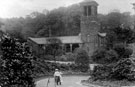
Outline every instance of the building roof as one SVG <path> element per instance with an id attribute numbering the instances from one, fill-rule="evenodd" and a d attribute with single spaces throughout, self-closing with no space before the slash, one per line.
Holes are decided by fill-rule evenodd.
<path id="1" fill-rule="evenodd" d="M 47 39 L 54 38 L 61 40 L 62 43 L 66 44 L 73 43 L 71 44 L 76 43 L 82 43 L 82 41 L 80 36 L 62 36 L 60 37 L 53 37 L 39 38 L 35 38 L 29 37 L 30 40 L 38 44 L 48 44 Z"/>
<path id="2" fill-rule="evenodd" d="M 98 3 L 94 0 L 85 0 L 80 3 L 83 7 L 84 6 L 91 5 L 98 6 Z"/>
<path id="3" fill-rule="evenodd" d="M 91 2 L 96 0 L 85 0 L 82 2 Z"/>

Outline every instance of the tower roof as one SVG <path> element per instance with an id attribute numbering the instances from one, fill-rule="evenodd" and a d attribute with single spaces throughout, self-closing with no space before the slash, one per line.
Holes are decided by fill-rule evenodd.
<path id="1" fill-rule="evenodd" d="M 96 0 L 85 0 L 82 2 L 89 2 L 94 1 Z"/>
<path id="2" fill-rule="evenodd" d="M 85 6 L 89 5 L 98 6 L 98 3 L 94 0 L 84 0 L 84 1 L 80 3 L 80 5 Z"/>

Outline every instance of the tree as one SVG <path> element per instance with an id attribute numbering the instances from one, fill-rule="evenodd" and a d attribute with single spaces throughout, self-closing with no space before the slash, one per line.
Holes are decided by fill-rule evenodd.
<path id="1" fill-rule="evenodd" d="M 93 62 L 100 64 L 106 65 L 114 63 L 116 63 L 119 58 L 118 59 L 118 55 L 116 51 L 111 49 L 109 50 L 108 50 L 104 48 L 101 48 L 99 49 L 93 53 L 92 58 Z"/>
<path id="2" fill-rule="evenodd" d="M 128 27 L 124 28 L 126 27 L 123 28 L 119 26 L 118 27 L 110 29 L 107 33 L 106 39 L 107 43 L 108 44 L 106 44 L 108 48 L 113 48 L 114 46 L 115 45 L 119 43 L 121 43 L 125 45 L 126 46 L 131 43 L 135 42 L 135 32 Z"/>
<path id="3" fill-rule="evenodd" d="M 86 51 L 80 48 L 76 51 L 76 54 L 75 65 L 76 63 L 80 71 L 84 72 L 88 71 L 89 67 L 89 57 Z"/>
<path id="4" fill-rule="evenodd" d="M 121 13 L 119 12 L 112 12 L 107 15 L 108 19 L 107 17 L 108 25 L 112 28 L 114 28 L 120 25 L 121 25 Z"/>
<path id="5" fill-rule="evenodd" d="M 130 13 L 131 12 L 125 12 L 121 13 L 120 11 L 115 11 L 117 10 L 113 11 L 107 14 L 108 15 L 99 14 L 98 17 L 100 21 L 102 28 L 102 29 L 101 33 L 104 29 L 104 31 L 108 31 L 108 29 L 116 28 L 118 26 L 122 24 L 125 26 L 123 27 L 128 27 L 132 25 L 133 21 L 133 19 Z"/>
<path id="6" fill-rule="evenodd" d="M 130 47 L 126 46 L 122 43 L 118 43 L 120 44 L 116 44 L 113 49 L 117 52 L 119 59 L 124 58 L 129 58 L 130 56 L 131 54 L 132 56 L 133 51 Z"/>
<path id="7" fill-rule="evenodd" d="M 61 45 L 62 43 L 59 39 L 55 38 L 50 38 L 48 39 L 47 40 L 48 44 L 45 49 L 45 54 L 50 55 L 52 55 L 55 61 L 56 61 L 56 56 L 61 55 L 62 54 L 62 50 Z"/>
<path id="8" fill-rule="evenodd" d="M 113 28 L 109 30 L 111 32 L 107 33 L 106 39 L 106 43 L 107 41 L 106 47 L 99 49 L 96 51 L 94 53 L 92 57 L 93 61 L 101 65 L 96 67 L 92 75 L 94 76 L 92 76 L 95 80 L 102 79 L 109 79 L 124 80 L 122 79 L 131 80 L 135 80 L 134 75 L 135 77 L 134 71 L 133 73 L 132 68 L 134 68 L 134 62 L 131 61 L 133 61 L 130 57 L 131 54 L 132 56 L 133 51 L 129 46 L 129 44 L 134 42 L 135 38 L 134 36 L 135 32 L 129 28 L 126 28 L 122 26 L 120 27 Z"/>
<path id="9" fill-rule="evenodd" d="M 1 64 L 0 68 L 1 66 L 0 73 L 1 71 L 0 76 L 1 74 L 0 79 L 0 85 L 3 87 L 10 87 L 8 86 L 13 87 L 34 87 L 34 83 L 33 76 L 32 77 L 34 66 L 33 68 L 32 62 L 33 58 L 30 51 L 28 46 L 24 43 L 19 42 L 17 39 L 8 37 L 7 36 L 2 39 L 1 47 L 2 53 L 1 61 L 2 59 L 2 66 Z"/>

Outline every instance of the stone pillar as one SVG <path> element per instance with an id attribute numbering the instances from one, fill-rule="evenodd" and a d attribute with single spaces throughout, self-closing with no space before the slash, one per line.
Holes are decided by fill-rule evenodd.
<path id="1" fill-rule="evenodd" d="M 64 46 L 64 51 L 67 52 L 66 45 L 65 43 Z"/>
<path id="2" fill-rule="evenodd" d="M 70 52 L 72 52 L 72 46 L 74 45 L 70 44 Z"/>
<path id="3" fill-rule="evenodd" d="M 43 48 L 43 54 L 45 58 L 45 55 L 46 45 L 44 44 L 42 48 Z"/>
<path id="4" fill-rule="evenodd" d="M 60 45 L 62 46 L 62 54 L 65 53 L 65 49 L 64 46 L 65 48 L 64 44 Z"/>
<path id="5" fill-rule="evenodd" d="M 79 48 L 82 48 L 82 43 L 79 43 Z"/>

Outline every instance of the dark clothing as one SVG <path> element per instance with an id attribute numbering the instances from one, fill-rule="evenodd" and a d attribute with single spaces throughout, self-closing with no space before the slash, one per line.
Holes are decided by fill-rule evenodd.
<path id="1" fill-rule="evenodd" d="M 60 76 L 55 76 L 55 82 L 57 85 L 61 85 Z"/>

